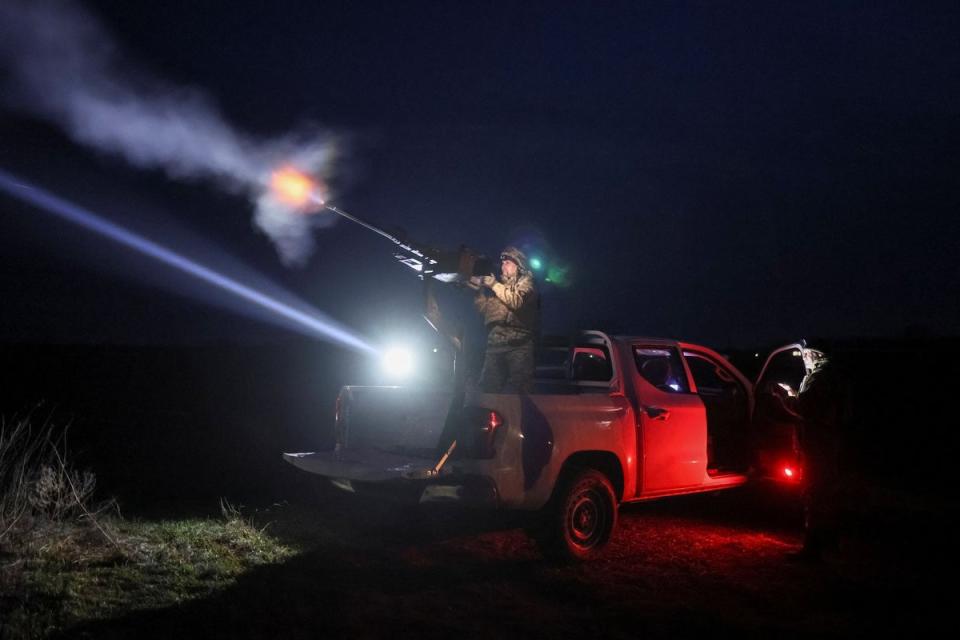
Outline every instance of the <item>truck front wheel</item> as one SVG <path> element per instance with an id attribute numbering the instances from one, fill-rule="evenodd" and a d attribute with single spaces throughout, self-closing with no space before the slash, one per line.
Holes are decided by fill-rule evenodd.
<path id="1" fill-rule="evenodd" d="M 609 541 L 617 522 L 617 502 L 612 484 L 604 474 L 594 469 L 584 469 L 575 473 L 560 487 L 551 504 L 547 506 L 544 520 L 536 532 L 535 539 L 545 555 L 562 560 L 584 561 L 598 557 Z"/>

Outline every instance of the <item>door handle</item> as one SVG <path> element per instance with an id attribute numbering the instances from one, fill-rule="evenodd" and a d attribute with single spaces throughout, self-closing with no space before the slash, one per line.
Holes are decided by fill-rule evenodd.
<path id="1" fill-rule="evenodd" d="M 661 421 L 666 421 L 670 416 L 670 411 L 666 409 L 660 407 L 652 406 L 647 406 L 645 410 L 647 414 L 651 419 Z"/>

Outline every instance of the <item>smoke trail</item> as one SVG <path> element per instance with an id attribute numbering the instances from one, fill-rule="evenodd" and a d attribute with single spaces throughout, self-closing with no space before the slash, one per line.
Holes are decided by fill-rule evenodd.
<path id="1" fill-rule="evenodd" d="M 303 264 L 312 252 L 311 228 L 331 224 L 332 216 L 303 216 L 273 197 L 266 188 L 270 172 L 280 163 L 288 163 L 312 175 L 325 177 L 330 173 L 335 147 L 332 137 L 316 130 L 269 140 L 258 140 L 234 130 L 201 91 L 169 85 L 124 63 L 114 43 L 100 23 L 72 0 L 3 0 L 0 4 L 0 64 L 5 68 L 8 84 L 2 94 L 7 105 L 54 122 L 79 143 L 122 157 L 137 167 L 162 170 L 177 180 L 210 179 L 229 191 L 249 196 L 255 207 L 254 224 L 271 238 L 284 264 Z"/>

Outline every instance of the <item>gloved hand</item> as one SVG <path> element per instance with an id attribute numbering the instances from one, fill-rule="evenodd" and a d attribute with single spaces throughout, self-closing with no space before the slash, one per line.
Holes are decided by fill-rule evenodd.
<path id="1" fill-rule="evenodd" d="M 491 288 L 496 282 L 496 278 L 491 275 L 486 275 L 481 278 L 481 284 L 487 288 Z"/>

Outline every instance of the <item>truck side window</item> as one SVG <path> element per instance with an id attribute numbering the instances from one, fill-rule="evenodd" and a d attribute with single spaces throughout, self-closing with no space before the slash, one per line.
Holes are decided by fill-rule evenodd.
<path id="1" fill-rule="evenodd" d="M 578 346 L 573 349 L 573 364 L 572 375 L 574 380 L 604 382 L 609 381 L 613 374 L 612 367 L 608 356 L 606 347 L 596 347 Z"/>
<path id="2" fill-rule="evenodd" d="M 566 379 L 569 362 L 569 347 L 544 347 L 536 350 L 535 375 L 535 379 L 558 380 L 562 380 Z"/>
<path id="3" fill-rule="evenodd" d="M 699 393 L 711 395 L 737 395 L 746 396 L 745 391 L 740 383 L 720 365 L 698 354 L 690 352 L 685 352 L 688 364 Z"/>
<path id="4" fill-rule="evenodd" d="M 652 347 L 634 346 L 633 350 L 637 369 L 641 376 L 651 384 L 661 390 L 670 393 L 688 393 L 689 389 L 685 372 L 678 353 L 676 349 L 667 347 Z"/>

